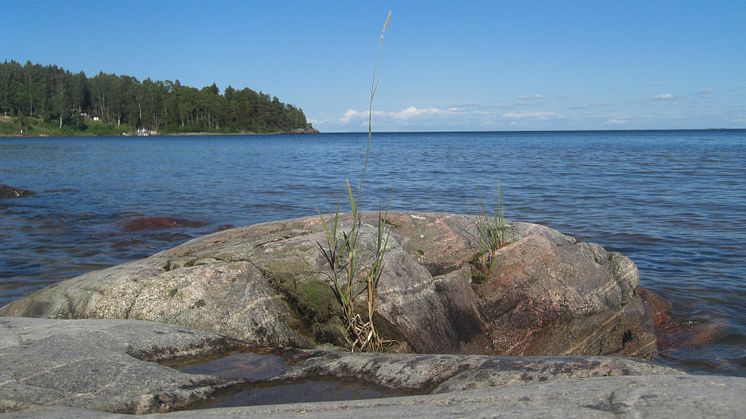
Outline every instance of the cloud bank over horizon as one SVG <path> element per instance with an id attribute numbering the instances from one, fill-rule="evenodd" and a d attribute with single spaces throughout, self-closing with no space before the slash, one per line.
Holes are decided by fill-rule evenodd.
<path id="1" fill-rule="evenodd" d="M 573 97 L 554 97 L 543 94 L 522 95 L 511 100 L 496 101 L 486 104 L 469 104 L 432 107 L 410 105 L 399 109 L 385 110 L 374 108 L 373 115 L 374 129 L 381 131 L 516 130 L 633 129 L 658 129 L 661 123 L 667 124 L 671 129 L 704 128 L 691 125 L 691 121 L 707 117 L 712 118 L 710 100 L 718 95 L 726 97 L 744 89 L 734 88 L 729 91 L 717 92 L 711 89 L 704 89 L 688 94 L 660 93 L 651 97 L 615 104 L 607 102 L 592 102 Z M 309 119 L 319 130 L 331 132 L 367 131 L 368 111 L 348 107 L 340 116 L 324 119 Z M 741 110 L 722 114 L 718 124 L 708 128 L 739 128 L 746 119 L 746 106 L 742 106 Z"/>

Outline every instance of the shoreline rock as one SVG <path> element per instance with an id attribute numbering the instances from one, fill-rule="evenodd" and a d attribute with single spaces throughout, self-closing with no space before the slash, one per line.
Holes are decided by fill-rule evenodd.
<path id="1" fill-rule="evenodd" d="M 572 238 L 542 225 L 516 222 L 509 224 L 507 234 L 511 244 L 495 252 L 498 262 L 492 274 L 479 276 L 473 262 L 478 252 L 475 216 L 423 213 L 388 213 L 385 220 L 391 232 L 378 291 L 376 323 L 384 338 L 398 342 L 391 350 L 398 352 L 523 355 L 595 355 L 620 354 L 650 357 L 656 353 L 656 341 L 648 305 L 635 293 L 639 280 L 635 264 L 623 255 L 590 243 L 578 243 Z M 204 236 L 148 258 L 90 273 L 53 285 L 1 308 L 0 315 L 63 318 L 137 319 L 170 323 L 229 336 L 260 345 L 309 348 L 322 344 L 344 346 L 345 332 L 338 315 L 339 309 L 324 275 L 324 262 L 316 244 L 323 241 L 322 227 L 317 216 L 236 228 Z M 360 258 L 369 259 L 374 252 L 377 214 L 365 214 L 360 237 Z M 342 228 L 350 222 L 347 215 L 341 218 Z"/>
<path id="2" fill-rule="evenodd" d="M 313 128 L 297 128 L 287 132 L 290 134 L 318 134 L 320 133 L 317 129 Z"/>

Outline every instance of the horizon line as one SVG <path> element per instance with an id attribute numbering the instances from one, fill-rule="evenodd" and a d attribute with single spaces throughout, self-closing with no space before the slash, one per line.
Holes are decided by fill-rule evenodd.
<path id="1" fill-rule="evenodd" d="M 384 134 L 391 134 L 410 133 L 414 134 L 441 133 L 541 133 L 564 132 L 634 132 L 657 131 L 746 131 L 746 127 L 740 128 L 662 128 L 640 129 L 560 129 L 538 130 L 425 130 L 403 131 L 373 131 L 373 133 Z M 319 134 L 367 134 L 367 131 L 320 131 Z"/>

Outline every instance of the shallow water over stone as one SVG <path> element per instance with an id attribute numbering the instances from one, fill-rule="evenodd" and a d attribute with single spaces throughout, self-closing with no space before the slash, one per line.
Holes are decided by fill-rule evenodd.
<path id="1" fill-rule="evenodd" d="M 289 381 L 267 382 L 239 387 L 223 393 L 192 408 L 210 408 L 292 403 L 367 399 L 398 396 L 405 394 L 360 380 L 344 379 L 335 379 L 327 377 Z M 279 376 L 288 369 L 286 357 L 272 353 L 237 352 L 224 357 L 177 367 L 180 371 L 195 374 L 205 374 L 230 379 L 245 379 L 251 381 L 263 381 Z"/>
<path id="2" fill-rule="evenodd" d="M 297 382 L 289 382 L 278 384 L 258 386 L 252 386 L 233 392 L 223 394 L 192 408 L 209 408 L 263 405 L 293 403 L 335 401 L 343 401 L 382 398 L 400 396 L 395 392 L 375 387 L 363 381 L 344 380 L 324 378 L 324 379 L 305 380 Z"/>
<path id="3" fill-rule="evenodd" d="M 229 379 L 236 378 L 241 378 L 253 381 L 264 380 L 278 376 L 287 370 L 287 364 L 285 358 L 279 355 L 271 353 L 237 352 L 226 356 L 202 362 L 197 362 L 190 364 L 177 367 L 180 371 L 193 374 L 207 374 Z"/>
<path id="4" fill-rule="evenodd" d="M 382 134 L 375 136 L 363 208 L 374 209 L 390 204 L 391 209 L 477 213 L 481 199 L 492 202 L 499 177 L 507 217 L 542 223 L 631 256 L 640 269 L 641 284 L 672 300 L 672 327 L 677 328 L 670 347 L 662 347 L 663 360 L 690 369 L 746 376 L 746 228 L 746 131 L 657 131 L 653 132 L 462 133 Z M 364 134 L 326 134 L 315 136 L 278 136 L 121 139 L 0 139 L 0 182 L 39 193 L 35 196 L 0 201 L 0 305 L 64 278 L 150 255 L 230 223 L 236 226 L 332 211 L 345 178 L 358 178 L 365 142 Z M 157 216 L 156 228 L 122 228 L 123 221 Z"/>

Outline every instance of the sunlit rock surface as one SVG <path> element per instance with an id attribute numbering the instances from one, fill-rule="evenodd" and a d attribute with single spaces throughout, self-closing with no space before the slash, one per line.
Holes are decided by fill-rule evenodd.
<path id="1" fill-rule="evenodd" d="M 475 216 L 423 213 L 388 213 L 383 218 L 391 234 L 377 293 L 376 323 L 383 337 L 393 342 L 387 349 L 398 352 L 522 355 L 593 355 L 622 354 L 648 357 L 657 351 L 648 305 L 635 293 L 639 281 L 636 266 L 626 257 L 591 243 L 578 243 L 572 238 L 542 225 L 515 222 L 508 225 L 508 245 L 495 252 L 496 263 L 490 273 L 475 263 L 479 254 Z M 221 334 L 263 345 L 310 348 L 320 344 L 345 345 L 345 330 L 339 318 L 339 308 L 329 287 L 324 260 L 317 244 L 325 242 L 319 216 L 234 228 L 204 236 L 150 257 L 63 281 L 10 304 L 0 310 L 3 315 L 62 318 L 138 319 L 168 323 Z M 366 214 L 359 239 L 361 257 L 370 259 L 375 250 L 377 214 Z M 348 216 L 342 218 L 342 228 L 348 227 Z"/>

